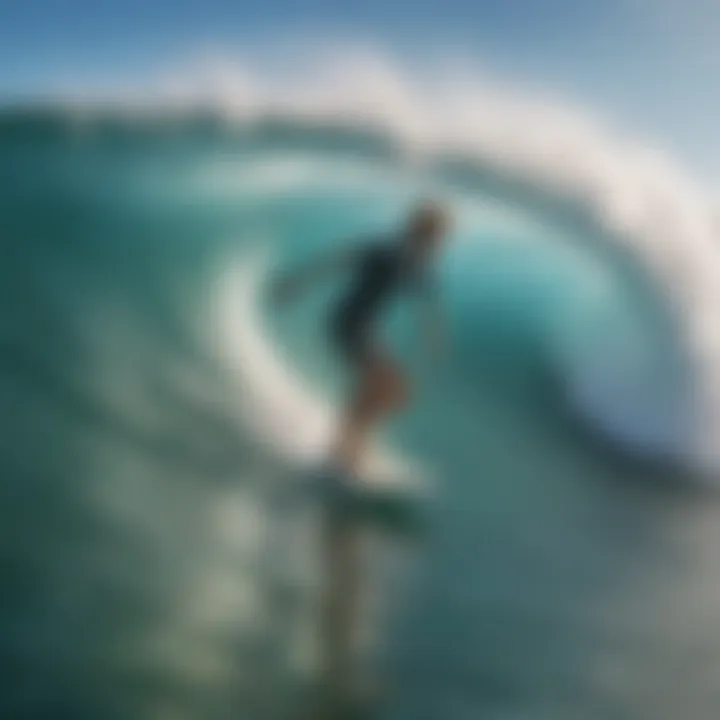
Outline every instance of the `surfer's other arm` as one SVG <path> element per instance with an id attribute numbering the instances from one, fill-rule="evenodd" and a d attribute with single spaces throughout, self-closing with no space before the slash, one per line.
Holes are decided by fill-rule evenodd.
<path id="1" fill-rule="evenodd" d="M 274 299 L 279 302 L 286 302 L 292 299 L 308 287 L 330 275 L 351 265 L 357 260 L 360 252 L 359 247 L 354 246 L 343 248 L 327 254 L 312 263 L 277 278 L 272 287 L 272 294 Z"/>

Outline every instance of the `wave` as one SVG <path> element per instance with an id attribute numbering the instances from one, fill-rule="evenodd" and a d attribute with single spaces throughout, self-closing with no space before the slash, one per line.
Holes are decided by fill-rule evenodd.
<path id="1" fill-rule="evenodd" d="M 143 88 L 62 94 L 78 127 L 92 126 L 93 115 L 109 105 L 130 117 L 152 119 L 191 116 L 201 112 L 232 129 L 285 118 L 290 127 L 318 128 L 327 135 L 330 127 L 372 138 L 390 147 L 403 165 L 413 171 L 441 158 L 470 162 L 527 187 L 542 188 L 547 197 L 566 198 L 581 210 L 616 243 L 630 252 L 664 291 L 681 323 L 682 339 L 693 361 L 697 388 L 695 395 L 695 443 L 684 452 L 701 468 L 715 468 L 719 460 L 716 441 L 720 434 L 720 337 L 714 327 L 720 310 L 720 255 L 717 250 L 715 208 L 709 196 L 661 150 L 614 132 L 580 111 L 490 79 L 465 62 L 411 71 L 393 56 L 376 49 L 335 47 L 298 51 L 296 47 L 265 60 L 272 53 L 250 53 L 245 59 L 219 54 L 186 64 L 175 72 L 161 76 Z"/>
<path id="2" fill-rule="evenodd" d="M 312 298 L 282 319 L 266 314 L 262 294 L 275 259 L 291 263 L 353 231 L 391 220 L 421 191 L 449 192 L 462 220 L 457 247 L 447 257 L 449 311 L 460 341 L 449 368 L 423 386 L 423 396 L 395 429 L 408 455 L 380 446 L 377 457 L 403 470 L 426 457 L 441 485 L 417 582 L 398 602 L 403 611 L 379 628 L 393 693 L 386 717 L 454 716 L 460 706 L 473 715 L 606 717 L 616 713 L 676 716 L 666 671 L 682 666 L 697 684 L 696 713 L 710 707 L 717 683 L 686 656 L 706 659 L 717 645 L 705 608 L 716 589 L 703 582 L 716 544 L 716 505 L 686 490 L 687 473 L 679 474 L 681 494 L 664 492 L 657 466 L 629 462 L 585 431 L 588 420 L 605 418 L 632 446 L 672 441 L 675 429 L 663 423 L 677 411 L 663 363 L 677 337 L 653 326 L 671 298 L 688 348 L 697 331 L 690 285 L 665 279 L 655 263 L 693 283 L 698 248 L 685 251 L 673 235 L 678 264 L 670 263 L 666 234 L 647 240 L 607 223 L 580 192 L 503 162 L 501 143 L 484 155 L 410 143 L 412 134 L 338 111 L 316 119 L 294 107 L 274 107 L 275 121 L 261 120 L 264 98 L 257 98 L 257 111 L 236 124 L 230 111 L 190 112 L 158 127 L 123 122 L 108 108 L 109 124 L 79 124 L 45 144 L 38 123 L 8 137 L 0 120 L 1 173 L 13 247 L 4 270 L 11 311 L 3 324 L 8 368 L 8 449 L 3 494 L 12 541 L 6 652 L 12 668 L 3 702 L 10 708 L 63 709 L 76 716 L 149 713 L 275 717 L 274 705 L 296 704 L 286 682 L 303 683 L 311 666 L 315 591 L 314 518 L 294 504 L 275 503 L 274 489 L 297 465 L 324 453 L 334 412 L 311 331 L 317 320 Z M 581 432 L 573 432 L 558 396 L 569 387 L 583 410 Z M 633 180 L 626 195 L 615 185 L 612 201 L 637 220 Z M 696 368 L 714 371 L 712 347 L 696 349 Z M 57 383 L 30 362 L 35 355 L 52 364 Z M 47 673 L 61 661 L 72 670 L 59 684 Z M 115 694 L 91 692 L 87 669 Z M 713 409 L 703 374 L 694 394 Z M 80 595 L 68 602 L 66 578 L 77 578 Z M 698 449 L 696 441 L 671 446 L 682 455 Z M 486 101 L 474 115 L 481 126 Z M 547 173 L 560 163 L 549 154 Z"/>

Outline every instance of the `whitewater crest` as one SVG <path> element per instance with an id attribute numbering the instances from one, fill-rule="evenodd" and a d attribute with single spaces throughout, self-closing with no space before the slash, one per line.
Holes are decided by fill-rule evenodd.
<path id="1" fill-rule="evenodd" d="M 282 53 L 255 52 L 242 59 L 220 52 L 183 65 L 140 88 L 116 92 L 65 93 L 76 117 L 92 118 L 92 109 L 120 96 L 119 106 L 132 115 L 173 116 L 208 110 L 230 126 L 243 125 L 273 116 L 302 124 L 331 124 L 352 130 L 373 131 L 392 141 L 409 165 L 440 156 L 460 156 L 531 185 L 539 185 L 586 208 L 606 232 L 630 250 L 668 294 L 682 323 L 686 348 L 694 362 L 696 421 L 695 442 L 684 454 L 702 469 L 715 469 L 720 461 L 720 333 L 716 327 L 720 311 L 720 253 L 717 248 L 715 207 L 709 196 L 661 150 L 611 130 L 577 110 L 492 80 L 468 63 L 450 62 L 412 71 L 397 58 L 375 48 L 336 47 L 289 52 L 287 45 Z"/>

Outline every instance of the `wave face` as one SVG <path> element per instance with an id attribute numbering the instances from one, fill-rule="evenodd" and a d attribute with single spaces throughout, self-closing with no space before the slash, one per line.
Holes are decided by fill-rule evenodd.
<path id="1" fill-rule="evenodd" d="M 444 152 L 411 164 L 387 133 L 356 126 L 309 122 L 307 117 L 227 126 L 206 113 L 133 123 L 108 113 L 87 124 L 56 114 L 17 113 L 0 122 L 0 184 L 6 263 L 2 266 L 3 525 L 7 539 L 2 599 L 3 711 L 12 716 L 155 718 L 289 718 L 312 680 L 312 622 L 318 602 L 313 510 L 287 501 L 296 462 L 321 454 L 331 411 L 341 399 L 345 380 L 326 346 L 322 320 L 340 277 L 281 315 L 263 305 L 258 248 L 277 267 L 294 265 L 355 237 L 395 227 L 419 196 L 442 196 L 454 209 L 458 225 L 440 267 L 453 350 L 442 366 L 429 373 L 415 355 L 412 316 L 400 303 L 389 319 L 388 337 L 415 382 L 413 408 L 392 424 L 379 458 L 394 467 L 430 469 L 436 483 L 432 534 L 423 553 L 382 545 L 370 557 L 372 602 L 365 624 L 372 651 L 391 683 L 387 720 L 477 717 L 570 718 L 705 718 L 713 705 L 720 640 L 712 611 L 716 509 L 695 484 L 697 364 L 687 344 L 687 321 L 650 261 L 622 233 L 598 222 L 586 203 L 469 155 Z M 681 684 L 694 692 L 678 699 Z"/>

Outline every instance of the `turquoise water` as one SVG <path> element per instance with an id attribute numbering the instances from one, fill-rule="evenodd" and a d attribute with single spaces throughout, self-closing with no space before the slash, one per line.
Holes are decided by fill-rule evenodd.
<path id="1" fill-rule="evenodd" d="M 237 367 L 217 324 L 222 279 L 261 248 L 277 268 L 290 267 L 344 241 L 394 227 L 419 196 L 441 194 L 456 211 L 457 226 L 439 268 L 451 338 L 450 354 L 437 368 L 427 368 L 416 350 L 412 313 L 400 303 L 386 327 L 389 344 L 407 366 L 416 391 L 411 408 L 388 427 L 388 445 L 435 476 L 431 531 L 419 548 L 376 546 L 370 556 L 371 584 L 383 611 L 365 624 L 381 640 L 373 657 L 391 688 L 382 718 L 584 718 L 711 718 L 717 704 L 719 650 L 715 499 L 682 464 L 693 436 L 691 377 L 678 318 L 638 257 L 600 227 L 585 209 L 494 170 L 449 157 L 411 165 L 382 136 L 350 129 L 314 128 L 292 122 L 227 130 L 206 120 L 78 125 L 49 113 L 8 116 L 0 123 L 0 210 L 3 243 L 1 352 L 4 419 L 2 463 L 3 590 L 2 603 L 3 713 L 10 717 L 95 718 L 294 718 L 312 676 L 312 627 L 318 576 L 312 553 L 313 513 L 277 505 L 294 467 L 246 418 L 255 414 L 238 378 L 260 383 L 263 369 Z M 345 380 L 324 342 L 323 313 L 341 277 L 282 313 L 261 302 L 262 339 L 290 361 L 293 377 L 317 399 L 339 399 Z"/>

